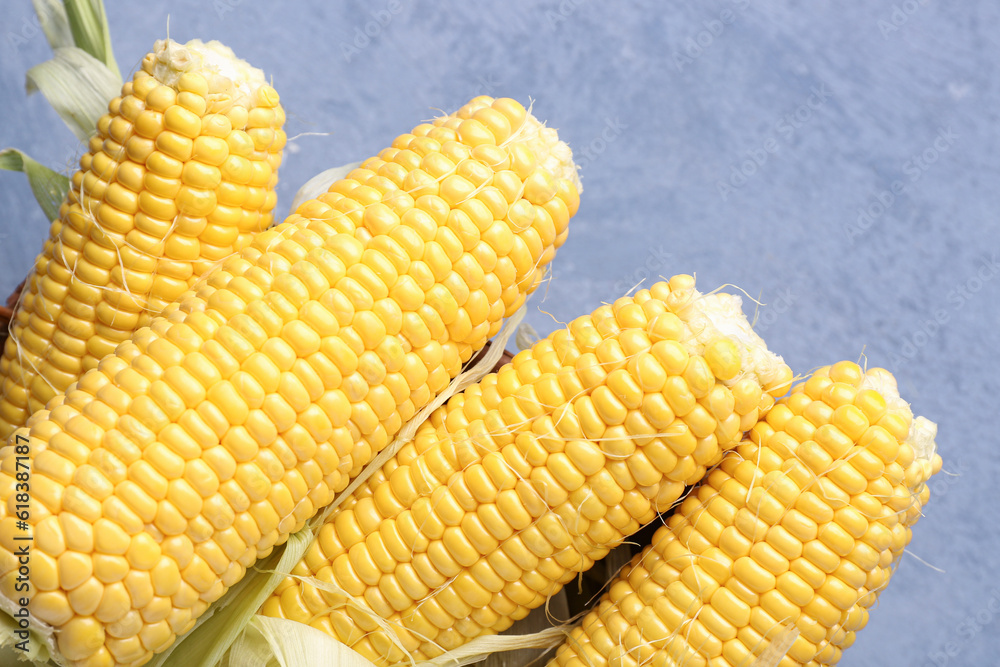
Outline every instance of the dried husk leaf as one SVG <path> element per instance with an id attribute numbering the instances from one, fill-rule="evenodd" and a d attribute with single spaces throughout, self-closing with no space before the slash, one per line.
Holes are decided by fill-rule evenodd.
<path id="1" fill-rule="evenodd" d="M 295 621 L 259 616 L 254 616 L 238 643 L 234 645 L 223 667 L 268 667 L 273 664 L 282 667 L 298 667 L 302 665 L 340 667 L 376 667 L 369 660 L 317 629 Z"/>
<path id="2" fill-rule="evenodd" d="M 64 5 L 60 0 L 31 0 L 41 27 L 52 50 L 64 47 L 75 46 L 72 31 Z"/>
<path id="3" fill-rule="evenodd" d="M 97 122 L 107 110 L 109 101 L 119 94 L 122 84 L 120 76 L 87 52 L 77 47 L 55 48 L 55 57 L 28 70 L 26 88 L 28 95 L 39 90 L 81 142 L 86 142 L 96 130 Z"/>

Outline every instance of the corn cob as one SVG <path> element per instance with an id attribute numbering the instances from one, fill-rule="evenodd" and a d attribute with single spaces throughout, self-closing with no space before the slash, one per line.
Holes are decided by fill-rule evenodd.
<path id="1" fill-rule="evenodd" d="M 181 634 L 253 564 L 329 502 L 414 413 L 439 392 L 538 284 L 578 205 L 578 183 L 568 147 L 513 100 L 480 97 L 455 114 L 415 128 L 276 227 L 257 235 L 248 247 L 211 272 L 203 284 L 150 323 L 29 420 L 32 473 L 30 523 L 35 538 L 31 569 L 33 621 L 53 626 L 63 661 L 78 666 L 142 664 Z M 0 605 L 9 611 L 16 594 L 14 442 L 3 451 L 0 476 Z"/>
<path id="2" fill-rule="evenodd" d="M 262 607 L 262 614 L 304 621 L 340 640 L 380 666 L 430 657 L 480 635 L 501 632 L 678 499 L 686 484 L 695 483 L 774 401 L 767 392 L 785 393 L 792 374 L 749 328 L 736 297 L 724 294 L 699 296 L 691 276 L 676 276 L 586 316 L 515 356 L 512 362 L 433 413 L 412 441 L 333 512 L 304 558 Z"/>
<path id="3" fill-rule="evenodd" d="M 886 585 L 930 493 L 926 480 L 941 467 L 933 440 L 937 427 L 922 417 L 913 419 L 908 405 L 899 398 L 892 375 L 880 368 L 864 372 L 854 363 L 844 362 L 821 369 L 784 398 L 686 499 L 652 539 L 652 544 L 632 560 L 549 663 L 550 667 L 710 666 L 749 666 L 784 629 L 800 632 L 779 666 L 835 664 L 867 621 L 868 610 Z"/>
<path id="4" fill-rule="evenodd" d="M 276 197 L 274 189 L 285 139 L 282 129 L 285 117 L 274 89 L 266 84 L 263 72 L 238 59 L 225 45 L 193 41 L 184 46 L 161 39 L 100 120 L 62 206 L 26 286 L 0 360 L 0 437 L 5 439 L 53 396 L 60 393 L 186 290 L 215 263 L 247 245 L 254 234 L 270 226 Z"/>

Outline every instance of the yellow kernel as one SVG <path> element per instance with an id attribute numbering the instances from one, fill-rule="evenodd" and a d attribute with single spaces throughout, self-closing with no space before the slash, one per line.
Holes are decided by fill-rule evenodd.
<path id="1" fill-rule="evenodd" d="M 721 380 L 726 381 L 733 379 L 738 375 L 741 369 L 741 358 L 737 346 L 727 338 L 719 338 L 710 342 L 705 348 L 704 357 L 714 375 Z"/>
<path id="2" fill-rule="evenodd" d="M 811 436 L 830 456 L 836 459 L 843 458 L 853 448 L 854 444 L 851 438 L 833 424 L 825 424 L 815 429 Z M 796 438 L 804 441 L 807 438 Z M 852 406 L 841 406 L 844 407 L 854 407 Z M 797 417 L 792 420 L 801 418 Z"/>
<path id="3" fill-rule="evenodd" d="M 156 85 L 147 92 L 145 96 L 145 104 L 147 108 L 155 109 L 162 112 L 172 105 L 176 104 L 176 91 L 166 85 Z"/>
<path id="4" fill-rule="evenodd" d="M 832 381 L 839 383 L 843 383 L 855 386 L 860 382 L 864 375 L 863 371 L 858 364 L 847 361 L 840 361 L 829 368 L 829 376 Z"/>
<path id="5" fill-rule="evenodd" d="M 477 110 L 472 117 L 490 131 L 493 137 L 493 143 L 499 145 L 506 141 L 512 131 L 512 124 L 510 119 L 495 108 L 488 107 Z"/>
<path id="6" fill-rule="evenodd" d="M 831 422 L 835 426 L 846 436 L 856 442 L 865 432 L 869 426 L 869 422 L 865 414 L 858 406 L 851 404 L 841 405 L 834 410 Z"/>
<path id="7" fill-rule="evenodd" d="M 126 557 L 131 566 L 140 570 L 150 570 L 159 562 L 161 554 L 160 548 L 156 541 L 147 533 L 140 533 L 132 538 L 130 545 L 126 554 Z"/>
<path id="8" fill-rule="evenodd" d="M 596 410 L 597 415 L 604 424 L 609 425 L 622 424 L 627 416 L 627 408 L 616 397 L 608 386 L 598 386 L 593 392 L 591 396 L 592 404 Z"/>
<path id="9" fill-rule="evenodd" d="M 841 564 L 841 556 L 822 541 L 818 540 L 813 540 L 803 544 L 803 556 L 802 558 L 824 572 L 831 573 Z M 844 548 L 848 545 L 839 541 L 837 536 L 833 535 L 829 535 L 827 539 L 842 548 Z M 851 546 L 853 546 L 853 540 L 851 540 Z M 850 554 L 850 548 L 846 551 Z"/>
<path id="10" fill-rule="evenodd" d="M 71 590 L 79 586 L 93 575 L 93 562 L 90 555 L 71 551 L 65 551 L 57 558 L 59 578 L 59 586 L 65 590 Z"/>
<path id="11" fill-rule="evenodd" d="M 885 399 L 876 391 L 869 389 L 864 389 L 859 391 L 855 397 L 854 405 L 861 409 L 869 423 L 876 423 L 886 413 L 887 407 Z"/>
<path id="12" fill-rule="evenodd" d="M 524 183 L 524 197 L 529 203 L 541 206 L 548 202 L 556 195 L 557 189 L 557 184 L 548 171 L 538 170 L 529 176 Z"/>
<path id="13" fill-rule="evenodd" d="M 683 417 L 692 411 L 697 404 L 695 396 L 691 392 L 685 380 L 681 377 L 674 375 L 668 378 L 663 389 L 663 394 L 666 400 L 674 414 L 679 417 Z"/>
<path id="14" fill-rule="evenodd" d="M 682 345 L 675 340 L 662 340 L 652 345 L 651 352 L 658 360 L 667 374 L 673 376 L 680 376 L 684 371 L 687 366 L 688 360 L 688 354 Z"/>
<path id="15" fill-rule="evenodd" d="M 473 118 L 462 121 L 458 128 L 458 134 L 461 142 L 471 147 L 473 147 L 484 144 L 497 144 L 497 139 L 489 127 L 482 122 Z"/>
<path id="16" fill-rule="evenodd" d="M 608 374 L 606 381 L 608 387 L 613 393 L 616 398 L 628 409 L 634 409 L 640 407 L 643 397 L 643 390 L 639 385 L 631 374 L 626 369 L 617 369 Z"/>
<path id="17" fill-rule="evenodd" d="M 762 397 L 763 393 L 759 384 L 750 378 L 743 378 L 732 386 L 732 392 L 735 402 L 735 409 L 738 414 L 743 415 L 747 415 L 759 405 Z"/>
<path id="18" fill-rule="evenodd" d="M 103 647 L 105 639 L 105 632 L 103 627 L 95 618 L 88 616 L 76 616 L 61 627 L 57 637 L 58 649 L 65 660 L 86 660 Z"/>
<path id="19" fill-rule="evenodd" d="M 180 105 L 173 105 L 165 110 L 163 114 L 164 125 L 167 130 L 174 132 L 190 139 L 195 139 L 201 133 L 202 127 L 201 117 Z"/>
<path id="20" fill-rule="evenodd" d="M 758 594 L 774 589 L 776 582 L 774 575 L 767 571 L 748 556 L 744 556 L 734 560 L 733 567 L 733 572 L 735 576 L 739 578 L 739 581 Z"/>
<path id="21" fill-rule="evenodd" d="M 849 461 L 841 460 L 834 463 L 827 472 L 827 478 L 832 481 L 849 495 L 853 495 L 863 492 L 868 487 L 868 482 L 867 478 L 856 470 Z"/>

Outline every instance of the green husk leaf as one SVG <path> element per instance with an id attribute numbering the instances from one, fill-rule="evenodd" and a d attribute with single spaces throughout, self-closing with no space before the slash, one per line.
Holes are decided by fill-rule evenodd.
<path id="1" fill-rule="evenodd" d="M 0 151 L 0 169 L 25 172 L 36 200 L 46 215 L 46 219 L 50 222 L 58 217 L 60 207 L 70 187 L 70 182 L 67 177 L 48 168 L 34 160 L 21 151 L 13 148 L 8 148 Z"/>
<path id="2" fill-rule="evenodd" d="M 58 0 L 32 0 L 33 5 L 41 27 L 53 51 L 59 48 L 75 46 L 67 14 L 62 2 Z"/>
<path id="3" fill-rule="evenodd" d="M 63 47 L 55 50 L 55 58 L 30 68 L 28 72 L 26 87 L 28 94 L 40 91 L 81 142 L 86 142 L 96 130 L 97 121 L 107 110 L 109 102 L 119 94 L 121 87 L 121 79 L 101 62 L 86 52 L 76 47 Z"/>
<path id="4" fill-rule="evenodd" d="M 0 664 L 11 666 L 33 664 L 37 665 L 50 664 L 51 652 L 55 646 L 54 640 L 51 636 L 37 633 L 34 624 L 29 625 L 29 638 L 25 640 L 15 635 L 20 629 L 16 620 L 10 615 L 12 607 L 9 603 L 0 613 Z M 18 645 L 26 647 L 26 651 L 19 650 Z"/>
<path id="5" fill-rule="evenodd" d="M 244 631 L 232 646 L 218 667 L 279 667 L 278 660 L 275 656 L 275 651 L 261 632 L 258 625 L 251 621 L 244 629 Z"/>
<path id="6" fill-rule="evenodd" d="M 158 655 L 149 663 L 149 667 L 212 667 L 221 661 L 225 653 L 263 603 L 288 572 L 298 563 L 313 538 L 311 531 L 302 530 L 290 536 L 286 544 L 276 549 L 266 558 L 262 560 L 238 583 L 234 586 L 200 618 L 193 630 L 172 645 L 168 651 Z"/>
<path id="7" fill-rule="evenodd" d="M 296 621 L 260 616 L 253 617 L 246 631 L 232 648 L 227 665 L 234 667 L 267 667 L 275 662 L 282 667 L 297 667 L 308 665 L 319 667 L 374 667 L 374 664 L 343 644 L 317 629 Z"/>
<path id="8" fill-rule="evenodd" d="M 494 653 L 522 649 L 542 648 L 549 649 L 557 647 L 565 640 L 573 626 L 568 624 L 548 628 L 531 634 L 489 635 L 478 637 L 433 659 L 416 663 L 416 667 L 463 667 L 483 660 Z"/>
<path id="9" fill-rule="evenodd" d="M 117 80 L 117 89 L 122 86 L 122 78 L 113 54 L 109 28 L 105 11 L 102 0 L 64 0 L 65 11 L 67 16 L 75 45 L 105 65 Z"/>
<path id="10" fill-rule="evenodd" d="M 282 667 L 297 667 L 304 665 L 319 667 L 372 667 L 372 663 L 327 634 L 300 622 L 257 615 L 252 619 L 245 632 L 232 647 L 223 667 L 269 667 L 275 665 Z M 415 663 L 415 667 L 462 667 L 481 661 L 493 653 L 530 648 L 552 649 L 563 642 L 572 626 L 563 625 L 528 634 L 483 636 L 430 660 Z"/>

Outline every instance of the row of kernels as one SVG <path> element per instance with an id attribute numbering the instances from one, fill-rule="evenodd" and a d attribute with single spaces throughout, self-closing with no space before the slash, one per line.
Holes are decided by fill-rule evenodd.
<path id="1" fill-rule="evenodd" d="M 61 391 L 163 307 L 177 298 L 210 266 L 247 243 L 251 234 L 269 225 L 275 201 L 274 189 L 284 136 L 280 128 L 284 117 L 273 91 L 259 100 L 271 115 L 249 112 L 251 122 L 268 127 L 248 127 L 249 132 L 270 131 L 272 145 L 254 145 L 264 139 L 233 128 L 233 120 L 221 114 L 205 115 L 203 95 L 199 97 L 204 79 L 194 73 L 184 75 L 180 92 L 158 83 L 145 71 L 138 71 L 98 124 L 98 132 L 73 181 L 73 191 L 61 213 L 64 223 L 59 244 L 47 244 L 44 270 L 32 284 L 43 291 L 38 302 L 25 298 L 22 308 L 31 307 L 30 329 L 40 329 L 44 321 L 57 322 L 61 335 L 51 336 L 57 348 L 39 359 L 9 359 L 4 370 L 30 389 L 27 396 L 5 391 L 17 405 L 3 405 L 9 424 L 23 423 L 23 415 Z M 219 167 L 229 157 L 246 163 L 233 165 L 233 176 L 247 171 L 240 204 L 233 209 Z M 13 339 L 23 334 L 29 346 L 34 340 L 29 331 L 15 327 Z M 226 205 L 218 206 L 217 190 Z"/>
<path id="2" fill-rule="evenodd" d="M 412 449 L 404 449 L 354 493 L 340 509 L 337 521 L 322 528 L 318 547 L 342 575 L 341 585 L 353 595 L 381 599 L 369 586 L 376 586 L 384 593 L 387 571 L 366 559 L 371 549 L 382 549 L 379 535 L 365 533 L 395 518 L 397 526 L 413 525 L 415 530 L 401 529 L 401 563 L 413 562 L 428 589 L 478 563 L 469 576 L 487 592 L 494 577 L 509 581 L 520 578 L 536 595 L 547 596 L 625 536 L 655 516 L 655 509 L 638 489 L 633 474 L 649 485 L 661 483 L 662 475 L 646 480 L 650 467 L 620 462 L 627 488 L 622 489 L 606 471 L 608 442 L 565 441 L 554 436 L 555 425 L 548 415 L 565 399 L 547 366 L 564 374 L 552 347 L 540 343 L 537 362 L 534 350 L 516 355 L 511 365 L 449 402 L 419 430 Z M 606 308 L 573 323 L 577 332 L 602 329 L 610 335 L 620 334 L 632 355 L 642 349 L 642 343 L 631 342 L 624 325 L 643 326 L 634 311 L 620 307 L 617 313 Z M 318 599 L 299 591 L 298 584 L 288 581 L 266 606 L 263 613 L 294 617 Z M 634 377 L 614 371 L 593 389 L 598 403 L 625 400 L 636 409 L 642 402 L 627 395 L 638 391 Z M 591 344 L 563 340 L 563 354 L 577 360 L 590 354 L 598 365 L 597 349 L 608 362 L 622 365 L 602 337 L 578 336 Z M 497 408 L 504 419 L 488 431 L 494 442 L 476 453 L 464 447 L 470 425 Z M 642 426 L 640 413 L 623 427 L 621 444 L 651 428 Z M 718 411 L 729 401 L 703 387 L 698 394 Z M 681 365 L 700 387 L 706 383 L 697 361 Z M 664 507 L 672 503 L 684 489 L 678 482 L 662 497 L 654 495 Z M 578 420 L 572 404 L 560 407 L 560 425 Z M 436 484 L 446 484 L 434 490 L 429 504 L 411 495 L 421 488 L 431 489 Z M 336 604 L 336 596 L 323 594 L 318 613 Z M 502 629 L 504 620 L 498 619 L 496 626 L 482 625 L 474 634 Z M 309 567 L 322 566 L 323 559 L 316 553 L 306 558 Z M 461 604 L 448 608 L 457 620 L 465 616 Z M 490 474 L 489 462 L 494 456 L 505 464 Z M 490 597 L 465 600 L 469 605 L 490 603 Z M 514 445 L 503 446 L 502 440 L 517 432 Z M 719 454 L 705 451 L 702 466 Z M 395 571 L 405 566 L 386 561 Z M 651 436 L 645 446 L 660 442 Z M 406 604 L 402 598 L 390 606 Z"/>
<path id="3" fill-rule="evenodd" d="M 758 649 L 760 637 L 791 621 L 802 631 L 785 658 L 813 664 L 833 664 L 868 618 L 862 607 L 872 605 L 871 586 L 884 586 L 893 556 L 898 556 L 909 537 L 908 528 L 891 520 L 890 498 L 871 494 L 886 477 L 874 477 L 856 489 L 851 475 L 834 484 L 826 470 L 809 470 L 797 458 L 813 436 L 835 450 L 839 461 L 859 459 L 868 449 L 852 444 L 861 439 L 874 440 L 864 419 L 880 420 L 886 414 L 884 400 L 876 392 L 855 390 L 862 377 L 855 364 L 840 364 L 819 372 L 776 405 L 765 421 L 754 428 L 753 440 L 738 447 L 684 502 L 642 555 L 625 576 L 636 587 L 648 577 L 665 590 L 668 600 L 656 603 L 655 612 L 663 625 L 640 623 L 640 637 L 656 646 L 665 629 L 686 641 L 664 643 L 671 660 L 721 660 L 720 664 L 739 664 Z M 632 635 L 625 635 L 615 648 L 602 638 L 600 627 L 617 613 L 630 614 L 623 592 L 613 595 L 621 580 L 611 588 L 617 612 L 605 606 L 597 619 L 593 612 L 576 633 L 577 642 L 560 649 L 556 664 L 573 664 L 573 655 L 596 655 L 603 660 L 619 649 L 638 657 L 643 650 Z M 906 434 L 899 422 L 890 425 L 897 446 Z M 914 473 L 914 480 L 926 479 L 930 472 Z M 643 603 L 652 608 L 656 596 L 647 596 Z"/>
<path id="4" fill-rule="evenodd" d="M 286 228 L 261 235 L 242 257 L 230 261 L 183 304 L 168 310 L 168 316 L 99 366 L 108 383 L 94 383 L 88 375 L 83 384 L 106 397 L 122 431 L 120 451 L 150 465 L 132 484 L 121 487 L 134 507 L 125 502 L 114 518 L 128 522 L 141 512 L 153 522 L 144 529 L 159 543 L 182 539 L 190 546 L 161 547 L 161 559 L 176 560 L 185 587 L 193 591 L 192 619 L 241 576 L 243 569 L 307 519 L 312 507 L 323 505 L 347 482 L 347 467 L 361 468 L 399 426 L 457 373 L 466 351 L 447 338 L 441 321 L 431 322 L 435 336 L 418 348 L 397 337 L 395 346 L 376 342 L 402 333 L 401 317 L 378 307 L 398 280 L 397 262 L 364 251 L 364 235 L 356 234 L 357 247 L 318 221 L 302 221 L 297 230 L 283 238 Z M 91 521 L 101 518 L 88 491 L 73 486 L 66 494 Z M 85 462 L 87 455 L 77 450 L 90 444 L 50 434 L 50 446 Z M 50 416 L 62 426 L 87 400 L 63 400 Z M 201 457 L 218 477 L 217 483 L 204 467 L 188 470 L 189 455 L 199 445 L 208 447 Z M 344 275 L 320 249 L 355 266 Z M 343 377 L 339 387 L 326 386 L 328 372 L 335 366 Z M 86 479 L 90 492 L 102 493 L 99 475 Z M 272 292 L 263 301 L 249 283 Z M 313 409 L 325 400 L 331 419 Z M 135 553 L 147 559 L 152 553 L 144 546 Z M 191 437 L 171 428 L 175 419 Z M 306 258 L 317 270 L 300 271 Z M 78 430 L 85 441 L 93 429 Z M 244 545 L 238 564 L 231 561 Z M 299 483 L 296 472 L 312 481 Z M 352 299 L 337 299 L 348 290 Z M 329 314 L 309 305 L 319 303 Z M 260 372 L 270 365 L 276 372 Z"/>
<path id="5" fill-rule="evenodd" d="M 232 420 L 233 418 L 233 414 L 234 404 L 227 404 L 227 411 L 229 414 L 229 419 Z M 232 439 L 228 440 L 224 439 L 224 442 L 227 442 L 230 449 L 233 449 L 234 445 Z M 262 520 L 261 517 L 262 515 L 256 517 L 258 520 L 258 525 L 260 522 L 260 520 L 268 521 L 265 516 Z M 260 538 L 258 533 L 256 533 L 256 528 L 254 537 L 258 539 L 267 539 L 265 538 Z M 251 489 L 253 485 L 248 483 L 248 484 L 244 486 L 247 486 Z M 266 480 L 261 477 L 262 483 L 266 484 Z M 264 492 L 264 489 L 261 489 L 258 496 Z M 159 463 L 166 465 L 165 461 L 159 461 Z M 234 451 L 239 451 L 240 447 L 236 447 Z M 150 452 L 158 451 L 155 449 L 151 449 Z M 322 502 L 325 504 L 326 499 L 324 498 Z M 247 458 L 242 456 L 240 457 L 245 459 Z M 224 526 L 219 526 L 220 529 Z M 166 453 L 162 448 L 160 451 L 164 451 Z M 220 385 L 214 385 L 217 387 Z M 245 507 L 240 509 L 246 509 Z M 217 517 L 215 521 L 218 521 Z M 160 467 L 163 468 L 162 464 Z M 269 541 L 274 541 L 272 540 L 266 540 Z M 239 402 L 237 400 L 237 405 Z M 280 395 L 278 398 L 280 399 Z M 218 294 L 218 292 L 215 293 Z M 232 398 L 234 397 L 229 397 Z M 293 414 L 294 416 L 294 411 Z M 235 420 L 238 421 L 240 420 Z"/>

